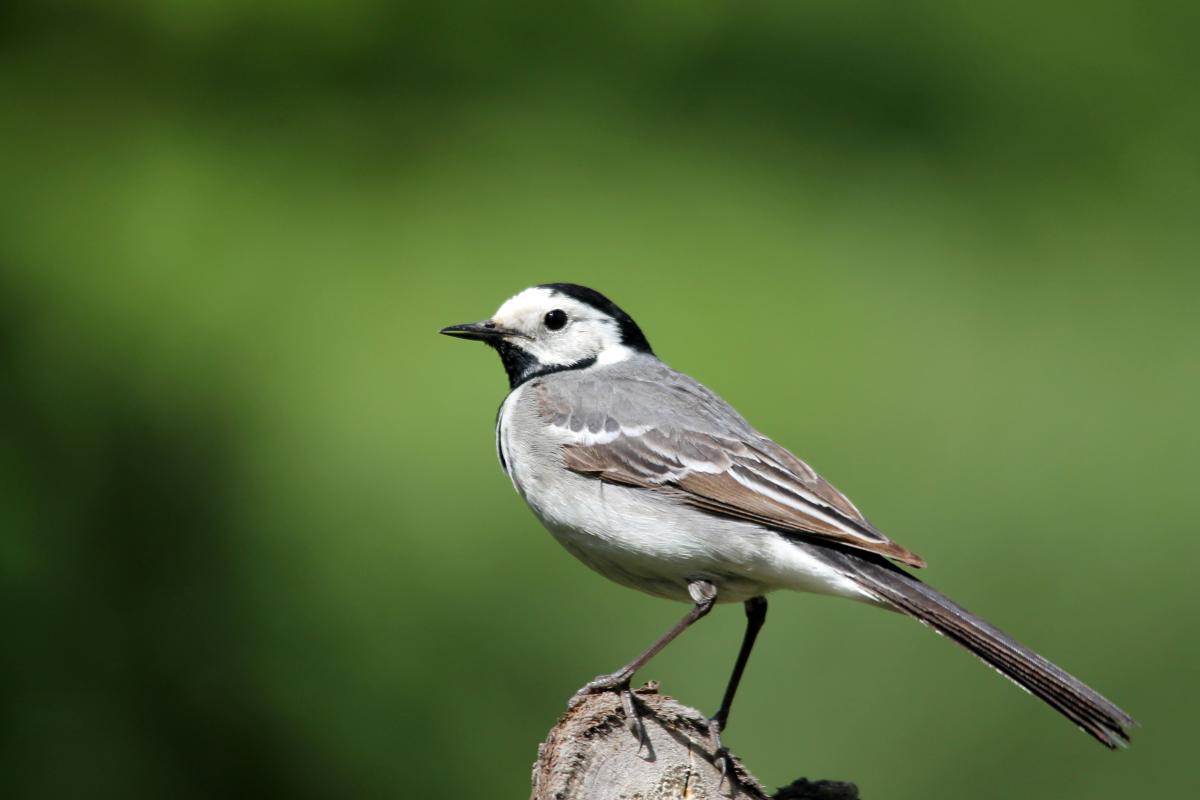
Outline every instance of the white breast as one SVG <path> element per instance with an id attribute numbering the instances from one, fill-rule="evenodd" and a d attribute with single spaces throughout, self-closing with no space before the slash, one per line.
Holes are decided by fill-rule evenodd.
<path id="1" fill-rule="evenodd" d="M 511 416 L 516 405 L 527 384 L 515 388 L 505 399 L 498 410 L 496 425 L 496 444 L 497 454 L 501 465 L 505 472 L 514 481 L 514 487 L 520 491 L 513 476 L 510 457 L 511 449 L 506 440 L 511 431 Z"/>

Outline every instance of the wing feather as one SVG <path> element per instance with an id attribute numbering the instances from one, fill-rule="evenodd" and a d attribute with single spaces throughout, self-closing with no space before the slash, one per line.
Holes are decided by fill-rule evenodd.
<path id="1" fill-rule="evenodd" d="M 676 424 L 672 426 L 646 424 L 647 414 L 630 413 L 626 416 L 642 418 L 634 422 L 621 420 L 612 410 L 599 408 L 615 401 L 611 394 L 598 404 L 600 386 L 592 386 L 591 401 L 576 409 L 540 384 L 536 393 L 543 418 L 566 441 L 563 451 L 565 465 L 570 470 L 616 484 L 672 493 L 695 507 L 791 533 L 826 539 L 880 554 L 915 567 L 925 567 L 924 560 L 879 532 L 845 496 L 789 451 L 756 432 L 729 408 L 732 421 L 712 417 L 728 408 L 694 381 L 703 394 L 682 414 L 663 414 Z"/>

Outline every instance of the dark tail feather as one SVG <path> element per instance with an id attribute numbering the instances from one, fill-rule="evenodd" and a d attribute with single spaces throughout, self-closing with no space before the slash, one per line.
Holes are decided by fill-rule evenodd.
<path id="1" fill-rule="evenodd" d="M 966 648 L 1007 677 L 1054 708 L 1108 748 L 1125 747 L 1130 737 L 1125 729 L 1137 723 L 1117 706 L 1071 675 L 956 604 L 935 590 L 889 564 L 878 564 L 849 553 L 830 553 L 841 569 L 865 589 L 899 610 L 913 617 Z"/>

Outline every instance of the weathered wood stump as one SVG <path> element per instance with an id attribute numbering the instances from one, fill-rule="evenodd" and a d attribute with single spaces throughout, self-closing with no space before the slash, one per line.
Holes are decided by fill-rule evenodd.
<path id="1" fill-rule="evenodd" d="M 736 797 L 742 800 L 857 800 L 857 788 L 851 783 L 799 780 L 770 795 L 733 754 L 728 754 L 728 776 L 723 780 L 715 759 L 707 717 L 659 692 L 653 683 L 635 691 L 635 700 L 647 735 L 641 744 L 628 728 L 625 711 L 617 694 L 610 692 L 589 696 L 561 716 L 539 748 L 533 771 L 532 800 L 711 800 Z"/>

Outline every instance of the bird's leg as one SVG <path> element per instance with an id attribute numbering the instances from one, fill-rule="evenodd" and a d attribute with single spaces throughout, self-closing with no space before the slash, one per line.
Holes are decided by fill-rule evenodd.
<path id="1" fill-rule="evenodd" d="M 569 705 L 573 707 L 588 695 L 612 690 L 620 693 L 623 706 L 626 710 L 627 724 L 631 732 L 638 737 L 640 744 L 645 742 L 645 731 L 637 714 L 630 688 L 630 680 L 636 672 L 686 629 L 709 612 L 716 602 L 717 590 L 713 584 L 704 580 L 693 580 L 688 583 L 688 591 L 694 603 L 693 608 L 677 623 L 661 637 L 625 666 L 615 672 L 598 676 L 583 686 L 573 697 Z"/>
<path id="2" fill-rule="evenodd" d="M 725 749 L 721 741 L 720 734 L 726 727 L 733 700 L 758 634 L 765 622 L 767 611 L 767 601 L 765 597 L 759 596 L 748 599 L 744 604 L 747 620 L 746 628 L 737 658 L 719 709 L 710 720 L 710 730 L 714 745 L 715 765 L 720 769 L 723 782 L 727 774 L 728 766 Z"/>

